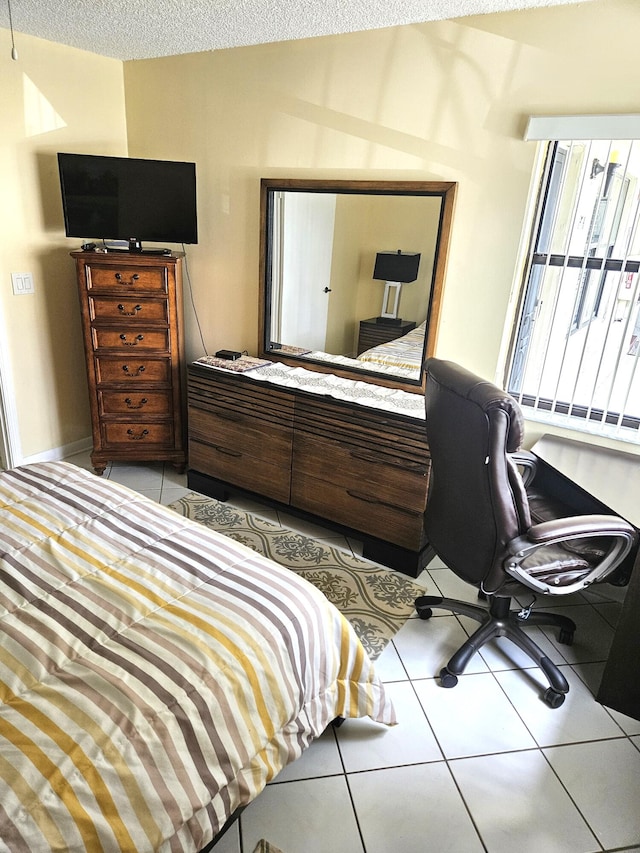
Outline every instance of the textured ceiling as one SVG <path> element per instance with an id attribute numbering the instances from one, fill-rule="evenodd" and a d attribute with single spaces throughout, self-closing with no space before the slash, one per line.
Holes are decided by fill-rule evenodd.
<path id="1" fill-rule="evenodd" d="M 122 60 L 139 59 L 366 30 L 384 27 L 508 10 L 575 3 L 580 0 L 148 0 L 0 0 L 0 26 L 9 28 L 8 6 L 10 2 L 17 48 L 20 52 L 20 32 Z"/>

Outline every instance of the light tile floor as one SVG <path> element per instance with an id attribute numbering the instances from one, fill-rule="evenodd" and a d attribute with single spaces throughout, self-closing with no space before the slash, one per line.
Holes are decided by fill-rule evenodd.
<path id="1" fill-rule="evenodd" d="M 248 808 L 215 848 L 217 853 L 251 853 L 260 838 L 266 838 L 287 853 L 517 853 L 591 853 L 595 851 L 640 851 L 640 722 L 603 707 L 594 698 L 613 633 L 623 591 L 602 584 L 594 592 L 565 599 L 558 610 L 569 613 L 578 625 L 573 647 L 561 646 L 550 630 L 532 629 L 553 660 L 560 664 L 572 687 L 562 707 L 551 711 L 539 698 L 543 682 L 538 669 L 506 640 L 482 651 L 451 691 L 440 687 L 434 676 L 476 623 L 437 610 L 428 623 L 412 617 L 385 651 L 376 665 L 395 703 L 399 725 L 391 730 L 367 720 L 348 720 L 339 730 L 329 729 L 300 759 L 283 771 Z M 104 474 L 166 504 L 186 493 L 186 479 L 167 465 L 112 466 Z M 419 579 L 435 593 L 473 600 L 475 591 L 434 560 Z M 311 535 L 357 550 L 358 545 L 252 502 L 232 501 Z M 90 468 L 88 458 L 81 456 L 68 460 Z"/>

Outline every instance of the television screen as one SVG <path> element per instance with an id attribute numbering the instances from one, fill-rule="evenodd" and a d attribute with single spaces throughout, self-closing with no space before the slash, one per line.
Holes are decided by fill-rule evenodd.
<path id="1" fill-rule="evenodd" d="M 143 241 L 179 243 L 197 243 L 196 183 L 194 163 L 63 153 L 58 153 L 58 160 L 66 235 L 70 237 L 95 238 L 106 240 L 128 240 L 131 248 Z"/>

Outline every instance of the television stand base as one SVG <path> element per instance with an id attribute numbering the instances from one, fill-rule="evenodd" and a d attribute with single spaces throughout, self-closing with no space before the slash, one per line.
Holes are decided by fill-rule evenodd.
<path id="1" fill-rule="evenodd" d="M 133 250 L 122 248 L 117 248 L 107 247 L 106 249 L 107 253 L 120 253 L 137 255 L 160 256 L 171 256 L 172 252 L 169 248 L 161 249 L 149 249 Z"/>

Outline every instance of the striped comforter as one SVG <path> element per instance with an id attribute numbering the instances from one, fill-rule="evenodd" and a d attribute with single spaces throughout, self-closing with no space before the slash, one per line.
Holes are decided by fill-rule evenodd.
<path id="1" fill-rule="evenodd" d="M 367 716 L 392 725 L 394 712 L 350 626 L 316 589 L 284 568 L 134 492 L 67 463 L 42 463 L 0 472 L 0 851 L 196 851 L 208 844 L 235 809 L 248 803 L 337 716 Z"/>

